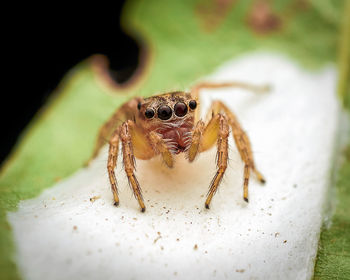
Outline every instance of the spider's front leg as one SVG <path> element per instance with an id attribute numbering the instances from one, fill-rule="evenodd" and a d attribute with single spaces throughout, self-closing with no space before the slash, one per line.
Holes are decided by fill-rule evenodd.
<path id="1" fill-rule="evenodd" d="M 218 169 L 215 175 L 210 184 L 210 186 L 205 204 L 205 208 L 209 209 L 210 203 L 213 197 L 216 192 L 225 172 L 227 167 L 228 155 L 228 146 L 229 126 L 227 120 L 225 116 L 221 114 L 215 114 L 206 126 L 204 128 L 204 123 L 201 121 L 198 122 L 192 136 L 192 142 L 188 152 L 188 158 L 191 163 L 199 152 L 204 151 L 212 147 L 216 141 L 217 145 L 217 167 Z"/>
<path id="2" fill-rule="evenodd" d="M 117 190 L 117 184 L 114 171 L 116 164 L 118 153 L 119 138 L 121 140 L 122 144 L 123 161 L 126 174 L 127 174 L 129 184 L 132 188 L 135 197 L 138 201 L 142 212 L 145 212 L 145 207 L 140 186 L 134 173 L 135 167 L 135 157 L 146 160 L 151 158 L 159 154 L 162 156 L 164 162 L 170 167 L 172 167 L 174 162 L 172 155 L 161 136 L 154 132 L 150 132 L 148 135 L 132 121 L 128 120 L 121 125 L 112 135 L 110 142 L 109 154 L 107 167 L 112 190 L 116 207 L 119 203 L 119 200 Z"/>
<path id="3" fill-rule="evenodd" d="M 135 197 L 138 201 L 142 212 L 145 212 L 145 207 L 140 186 L 138 181 L 134 173 L 135 167 L 135 158 L 133 150 L 132 135 L 131 131 L 133 122 L 129 120 L 129 121 L 123 123 L 122 128 L 121 126 L 120 136 L 122 144 L 123 159 L 124 167 L 126 173 L 128 178 L 129 183 L 131 186 Z"/>
<path id="4" fill-rule="evenodd" d="M 228 155 L 228 144 L 229 128 L 226 117 L 224 115 L 218 114 L 213 118 L 215 125 L 218 125 L 217 144 L 217 167 L 218 169 L 214 177 L 211 182 L 206 201 L 205 202 L 205 207 L 209 210 L 210 203 L 223 177 L 225 171 L 227 167 Z M 203 137 L 208 137 L 205 132 Z"/>

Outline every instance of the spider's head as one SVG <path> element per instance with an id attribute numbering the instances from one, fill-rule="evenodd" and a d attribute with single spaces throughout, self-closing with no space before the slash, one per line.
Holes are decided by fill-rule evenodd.
<path id="1" fill-rule="evenodd" d="M 140 100 L 137 106 L 139 112 L 138 114 L 139 126 L 142 126 L 145 131 L 155 131 L 161 135 L 172 154 L 176 154 L 187 151 L 191 142 L 191 137 L 194 124 L 194 114 L 198 104 L 196 100 L 192 97 L 190 93 L 182 92 L 173 92 L 151 97 L 143 100 Z"/>
<path id="2" fill-rule="evenodd" d="M 193 99 L 190 93 L 182 92 L 172 92 L 159 95 L 144 99 L 137 104 L 137 108 L 139 112 L 139 118 L 149 123 L 151 122 L 156 124 L 161 125 L 165 123 L 169 124 L 170 123 L 177 124 L 187 122 L 193 122 L 194 113 L 197 107 L 197 100 Z"/>

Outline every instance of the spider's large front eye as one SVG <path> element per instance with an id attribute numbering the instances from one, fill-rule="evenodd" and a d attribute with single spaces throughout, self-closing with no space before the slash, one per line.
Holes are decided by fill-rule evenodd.
<path id="1" fill-rule="evenodd" d="M 145 115 L 148 119 L 149 117 L 149 119 L 154 117 L 155 113 L 153 109 L 149 108 L 147 110 L 146 108 Z"/>
<path id="2" fill-rule="evenodd" d="M 185 116 L 187 113 L 188 109 L 186 104 L 182 102 L 177 102 L 179 103 L 176 103 L 174 107 L 174 111 L 176 116 L 181 117 Z"/>
<path id="3" fill-rule="evenodd" d="M 157 113 L 158 113 L 158 117 L 162 120 L 166 120 L 170 118 L 172 115 L 172 110 L 169 106 L 165 105 L 163 105 L 159 107 Z"/>

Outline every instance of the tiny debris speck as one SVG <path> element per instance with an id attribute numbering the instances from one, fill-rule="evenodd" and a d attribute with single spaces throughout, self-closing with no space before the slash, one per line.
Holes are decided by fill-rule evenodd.
<path id="1" fill-rule="evenodd" d="M 100 196 L 94 196 L 90 198 L 90 202 L 92 202 L 92 203 L 96 201 L 98 199 L 102 197 Z"/>

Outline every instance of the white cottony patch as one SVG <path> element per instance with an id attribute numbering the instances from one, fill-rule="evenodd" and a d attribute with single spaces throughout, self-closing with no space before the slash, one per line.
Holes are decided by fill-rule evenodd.
<path id="1" fill-rule="evenodd" d="M 169 170 L 158 158 L 149 161 L 137 160 L 137 176 L 143 191 L 147 212 L 142 213 L 128 186 L 125 174 L 119 161 L 116 174 L 120 188 L 120 207 L 114 207 L 106 170 L 107 149 L 103 150 L 90 167 L 83 169 L 44 192 L 37 198 L 21 202 L 18 211 L 8 214 L 17 247 L 17 264 L 24 279 L 234 279 L 308 279 L 312 276 L 322 218 L 322 207 L 325 201 L 336 140 L 339 110 L 335 94 L 336 72 L 332 66 L 317 72 L 307 72 L 286 58 L 270 54 L 254 54 L 227 63 L 205 80 L 220 81 L 234 80 L 259 84 L 269 84 L 273 87 L 270 93 L 257 94 L 237 89 L 203 91 L 202 105 L 207 109 L 213 99 L 223 100 L 236 114 L 251 141 L 257 168 L 265 176 L 267 183 L 261 186 L 252 175 L 249 187 L 249 204 L 244 202 L 242 196 L 243 164 L 230 136 L 229 167 L 218 192 L 214 197 L 209 211 L 203 207 L 209 184 L 215 173 L 215 148 L 201 155 L 192 165 L 181 157 L 177 157 L 175 167 Z"/>

